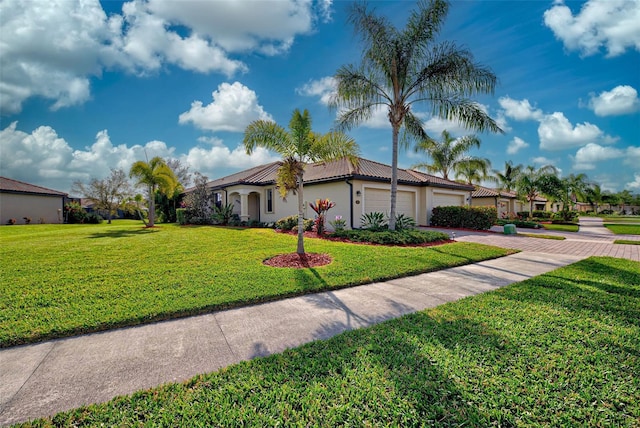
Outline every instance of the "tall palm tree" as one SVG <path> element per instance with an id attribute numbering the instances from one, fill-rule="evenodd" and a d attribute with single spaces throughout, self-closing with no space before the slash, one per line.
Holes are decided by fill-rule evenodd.
<path id="1" fill-rule="evenodd" d="M 278 169 L 277 180 L 280 194 L 284 199 L 290 191 L 298 196 L 298 237 L 297 252 L 300 256 L 305 253 L 304 249 L 303 204 L 303 179 L 305 164 L 309 162 L 330 161 L 346 157 L 357 165 L 359 149 L 355 141 L 341 132 L 330 132 L 323 135 L 314 133 L 311 128 L 312 120 L 306 108 L 302 114 L 297 108 L 293 113 L 289 125 L 289 132 L 274 122 L 262 120 L 253 121 L 246 129 L 244 135 L 244 144 L 247 154 L 251 154 L 255 148 L 259 146 L 279 153 L 283 158 L 283 165 Z"/>
<path id="2" fill-rule="evenodd" d="M 179 184 L 172 170 L 161 157 L 153 157 L 149 162 L 142 161 L 138 161 L 133 164 L 129 172 L 130 177 L 138 179 L 137 185 L 147 186 L 149 206 L 149 221 L 147 226 L 152 228 L 155 224 L 155 195 L 157 190 L 166 195 L 172 195 L 175 189 Z"/>
<path id="3" fill-rule="evenodd" d="M 557 169 L 551 165 L 546 165 L 537 169 L 532 166 L 527 166 L 519 175 L 516 182 L 516 188 L 519 195 L 530 203 L 529 217 L 531 218 L 533 213 L 534 200 L 539 196 L 543 194 L 553 194 L 557 188 L 559 180 L 557 176 Z"/>
<path id="4" fill-rule="evenodd" d="M 399 130 L 404 127 L 408 135 L 420 141 L 429 139 L 421 120 L 411 109 L 414 104 L 426 103 L 434 116 L 459 122 L 468 128 L 483 131 L 502 132 L 496 122 L 488 116 L 479 104 L 469 98 L 476 94 L 493 93 L 497 79 L 491 70 L 475 62 L 472 53 L 451 42 L 439 42 L 437 38 L 450 7 L 446 0 L 422 0 L 411 13 L 406 26 L 403 30 L 399 30 L 385 17 L 376 16 L 365 3 L 356 3 L 351 10 L 350 21 L 364 43 L 361 65 L 343 65 L 336 73 L 337 90 L 330 102 L 331 107 L 338 110 L 338 129 L 349 129 L 368 120 L 377 109 L 382 108 L 386 110 L 392 129 L 392 168 L 389 229 L 395 230 L 398 165 Z"/>
<path id="5" fill-rule="evenodd" d="M 516 190 L 516 185 L 517 179 L 523 168 L 524 167 L 520 164 L 514 166 L 512 161 L 506 161 L 505 164 L 504 171 L 493 170 L 494 174 L 500 190 L 510 192 Z"/>
<path id="6" fill-rule="evenodd" d="M 474 135 L 467 136 L 457 139 L 453 138 L 446 129 L 441 133 L 442 141 L 437 141 L 430 138 L 423 140 L 416 144 L 414 151 L 417 153 L 425 153 L 432 159 L 431 163 L 426 162 L 414 164 L 411 169 L 423 169 L 429 172 L 434 173 L 441 174 L 444 179 L 450 179 L 449 175 L 455 171 L 459 164 L 465 157 L 468 151 L 474 147 L 480 148 L 480 140 Z"/>

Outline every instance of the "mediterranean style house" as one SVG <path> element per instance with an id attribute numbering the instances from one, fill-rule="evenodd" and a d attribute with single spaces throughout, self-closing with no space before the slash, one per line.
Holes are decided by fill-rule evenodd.
<path id="1" fill-rule="evenodd" d="M 498 218 L 507 218 L 510 214 L 514 214 L 521 212 L 529 211 L 529 203 L 518 199 L 516 192 L 489 188 L 481 186 L 475 186 L 475 189 L 472 193 L 472 201 L 471 206 L 494 206 L 497 210 Z M 534 210 L 545 210 L 547 199 L 540 196 L 534 200 Z"/>
<path id="2" fill-rule="evenodd" d="M 25 218 L 29 218 L 32 223 L 63 223 L 63 210 L 65 199 L 69 196 L 65 193 L 61 192 L 4 177 L 0 177 L 0 224 L 4 225 L 8 224 L 11 219 L 15 219 L 17 224 L 23 224 L 26 222 Z"/>
<path id="3" fill-rule="evenodd" d="M 363 214 L 374 212 L 390 213 L 390 194 L 391 166 L 360 158 L 356 166 L 346 158 L 332 162 L 307 164 L 304 174 L 304 212 L 306 218 L 313 218 L 314 214 L 308 204 L 318 199 L 329 199 L 337 204 L 327 214 L 327 220 L 332 220 L 338 215 L 345 221 L 348 227 L 357 228 L 361 226 L 360 219 Z M 207 187 L 212 192 L 216 205 L 232 204 L 236 214 L 244 221 L 256 220 L 265 223 L 272 223 L 284 217 L 297 214 L 297 195 L 290 194 L 285 201 L 280 198 L 276 185 L 276 173 L 282 162 L 275 162 L 242 171 L 207 183 Z M 419 225 L 428 225 L 433 207 L 440 206 L 462 206 L 469 203 L 469 196 L 475 187 L 443 179 L 417 171 L 398 168 L 397 213 L 414 218 Z"/>

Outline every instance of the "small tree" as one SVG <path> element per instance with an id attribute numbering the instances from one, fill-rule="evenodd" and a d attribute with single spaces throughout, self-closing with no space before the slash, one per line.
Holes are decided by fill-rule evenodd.
<path id="1" fill-rule="evenodd" d="M 516 184 L 516 188 L 519 196 L 529 202 L 530 206 L 529 215 L 531 219 L 533 212 L 533 207 L 535 199 L 542 194 L 553 194 L 555 188 L 557 188 L 557 169 L 551 165 L 547 165 L 537 169 L 532 166 L 527 166 L 519 175 Z"/>
<path id="2" fill-rule="evenodd" d="M 184 205 L 187 210 L 187 222 L 205 223 L 212 216 L 212 196 L 206 185 L 209 178 L 196 171 L 194 181 L 195 185 L 192 190 L 186 194 L 183 201 Z"/>
<path id="3" fill-rule="evenodd" d="M 171 169 L 161 157 L 154 157 L 148 162 L 142 161 L 138 161 L 133 164 L 130 170 L 130 177 L 138 179 L 137 185 L 147 186 L 149 206 L 149 218 L 148 227 L 153 227 L 155 224 L 155 197 L 156 191 L 166 195 L 173 194 L 176 188 L 179 184 L 174 173 Z"/>
<path id="4" fill-rule="evenodd" d="M 72 191 L 83 195 L 83 197 L 93 201 L 96 208 L 106 211 L 108 223 L 111 223 L 112 217 L 120 206 L 131 196 L 131 189 L 130 184 L 124 171 L 120 169 L 111 169 L 110 175 L 103 179 L 92 178 L 87 185 L 79 181 L 73 183 Z"/>

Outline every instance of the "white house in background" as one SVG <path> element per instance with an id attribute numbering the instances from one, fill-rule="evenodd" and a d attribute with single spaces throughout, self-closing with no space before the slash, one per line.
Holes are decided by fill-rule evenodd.
<path id="1" fill-rule="evenodd" d="M 65 193 L 30 184 L 4 177 L 0 177 L 0 224 L 5 225 L 9 223 L 10 219 L 15 219 L 17 224 L 25 224 L 24 217 L 30 218 L 32 224 L 43 223 L 63 223 L 63 214 L 64 200 L 69 196 Z"/>
<path id="2" fill-rule="evenodd" d="M 512 192 L 480 186 L 475 186 L 475 189 L 472 193 L 472 206 L 494 206 L 497 210 L 498 218 L 505 218 L 511 213 L 515 214 L 519 212 L 529 212 L 529 203 L 518 199 L 516 192 Z M 545 210 L 546 198 L 539 197 L 534 200 L 534 210 Z"/>
<path id="3" fill-rule="evenodd" d="M 341 216 L 351 228 L 361 227 L 360 219 L 363 214 L 373 212 L 382 212 L 388 214 L 390 210 L 390 190 L 391 166 L 360 158 L 357 166 L 345 158 L 334 162 L 307 164 L 304 175 L 304 210 L 306 218 L 313 218 L 314 214 L 308 203 L 326 197 L 337 204 L 327 214 L 327 220 L 332 220 L 337 216 Z M 276 185 L 276 173 L 282 162 L 275 162 L 239 172 L 207 183 L 207 187 L 213 193 L 216 204 L 233 204 L 234 212 L 244 221 L 254 220 L 266 223 L 276 222 L 280 218 L 297 214 L 297 195 L 290 194 L 285 202 L 280 198 Z M 398 169 L 397 213 L 414 218 L 419 225 L 428 225 L 433 207 L 454 205 L 462 206 L 468 203 L 468 198 L 473 187 L 412 170 Z"/>

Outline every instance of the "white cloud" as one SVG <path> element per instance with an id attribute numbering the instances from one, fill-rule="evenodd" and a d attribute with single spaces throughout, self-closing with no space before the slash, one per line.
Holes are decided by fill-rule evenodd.
<path id="1" fill-rule="evenodd" d="M 625 188 L 632 190 L 640 190 L 640 173 L 636 173 L 635 175 L 634 173 L 634 181 L 633 181 L 626 183 Z"/>
<path id="2" fill-rule="evenodd" d="M 624 151 L 611 147 L 604 147 L 594 143 L 590 143 L 585 146 L 580 148 L 576 153 L 575 157 L 573 157 L 573 168 L 577 170 L 593 170 L 597 168 L 598 162 L 619 158 L 624 156 Z"/>
<path id="3" fill-rule="evenodd" d="M 637 0 L 588 0 L 582 7 L 579 13 L 575 17 L 569 7 L 565 5 L 563 1 L 556 1 L 554 6 L 544 13 L 544 24 L 553 31 L 557 39 L 562 41 L 566 49 L 580 51 L 582 55 L 588 56 L 598 53 L 603 47 L 607 52 L 607 56 L 612 57 L 622 54 L 629 48 L 640 52 L 640 4 Z"/>
<path id="4" fill-rule="evenodd" d="M 212 94 L 213 101 L 204 107 L 201 101 L 193 101 L 190 110 L 179 115 L 179 124 L 191 123 L 198 128 L 213 131 L 221 131 L 242 132 L 253 120 L 273 120 L 272 116 L 264 111 L 263 107 L 259 105 L 256 93 L 252 90 L 238 82 L 232 84 L 222 83 Z"/>
<path id="5" fill-rule="evenodd" d="M 518 137 L 514 137 L 514 139 L 510 142 L 509 143 L 507 149 L 507 154 L 511 154 L 511 155 L 515 154 L 522 149 L 529 147 L 529 144 L 525 142 L 525 141 Z"/>
<path id="6" fill-rule="evenodd" d="M 317 80 L 311 80 L 302 86 L 303 87 L 296 88 L 296 93 L 305 96 L 312 96 L 319 97 L 322 104 L 328 105 L 331 98 L 336 91 L 336 82 L 335 78 L 331 76 L 327 76 Z"/>
<path id="7" fill-rule="evenodd" d="M 591 94 L 589 106 L 598 116 L 605 116 L 620 115 L 635 112 L 640 106 L 640 102 L 637 91 L 633 87 L 626 85 L 620 85 L 609 91 L 604 91 L 597 96 Z"/>
<path id="8" fill-rule="evenodd" d="M 120 69 L 140 75 L 155 73 L 167 65 L 174 65 L 186 70 L 204 73 L 216 72 L 229 76 L 248 70 L 246 64 L 229 56 L 235 53 L 259 52 L 270 56 L 288 51 L 297 36 L 311 32 L 319 14 L 326 20 L 331 16 L 331 1 L 325 0 L 316 3 L 305 0 L 242 2 L 227 0 L 188 2 L 181 1 L 135 0 L 123 3 L 122 12 L 107 16 L 98 0 L 71 1 L 59 0 L 36 2 L 29 0 L 5 0 L 0 3 L 0 31 L 2 35 L 0 71 L 0 109 L 3 114 L 20 113 L 24 100 L 37 96 L 52 100 L 52 110 L 82 104 L 90 98 L 90 78 L 101 75 L 105 69 Z"/>
<path id="9" fill-rule="evenodd" d="M 459 122 L 452 121 L 433 116 L 424 122 L 424 128 L 430 136 L 434 138 L 439 137 L 443 130 L 447 130 L 451 135 L 456 136 L 463 136 L 473 134 L 474 132 L 469 130 Z"/>
<path id="10" fill-rule="evenodd" d="M 113 144 L 106 129 L 97 133 L 94 144 L 81 150 L 74 150 L 64 138 L 60 137 L 54 129 L 48 126 L 40 126 L 30 133 L 17 129 L 18 122 L 14 122 L 0 131 L 0 146 L 2 153 L 0 160 L 0 169 L 4 176 L 61 191 L 69 192 L 74 180 L 87 181 L 92 177 L 101 178 L 107 176 L 111 168 L 120 168 L 127 172 L 135 161 L 156 156 L 179 159 L 194 171 L 198 171 L 213 178 L 221 176 L 217 170 L 224 168 L 244 169 L 280 159 L 264 149 L 258 148 L 250 155 L 246 154 L 243 147 L 239 146 L 232 150 L 225 146 L 218 140 L 208 140 L 212 145 L 208 147 L 193 147 L 186 153 L 178 154 L 174 148 L 161 141 L 151 141 L 143 145 Z"/>
<path id="11" fill-rule="evenodd" d="M 501 97 L 498 101 L 500 105 L 504 110 L 504 115 L 511 118 L 519 121 L 532 120 L 541 120 L 543 116 L 543 112 L 531 105 L 527 99 L 520 100 L 516 100 L 509 97 Z"/>
<path id="12" fill-rule="evenodd" d="M 632 166 L 639 168 L 640 164 L 640 146 L 636 147 L 630 146 L 626 148 L 624 164 Z"/>
<path id="13" fill-rule="evenodd" d="M 543 156 L 538 156 L 540 157 L 535 157 L 531 159 L 532 160 L 530 161 L 536 165 L 553 165 L 557 162 L 554 160 L 552 160 Z"/>
<path id="14" fill-rule="evenodd" d="M 574 147 L 578 147 L 597 142 L 608 144 L 614 143 L 618 139 L 607 135 L 595 125 L 587 122 L 573 126 L 562 112 L 554 112 L 553 114 L 544 116 L 540 122 L 538 129 L 538 133 L 540 141 L 540 148 L 546 150 L 560 150 Z"/>

